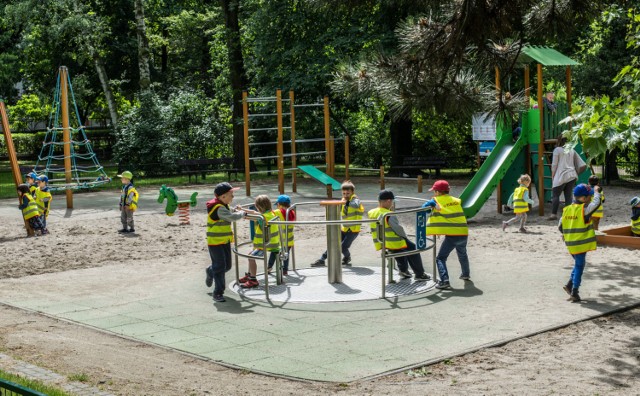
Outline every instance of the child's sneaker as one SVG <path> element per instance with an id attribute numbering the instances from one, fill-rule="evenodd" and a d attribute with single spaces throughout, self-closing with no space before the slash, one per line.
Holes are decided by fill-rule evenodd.
<path id="1" fill-rule="evenodd" d="M 318 259 L 320 260 L 316 260 L 313 264 L 312 262 L 311 267 L 325 267 L 325 262 L 326 261 Z"/>
<path id="2" fill-rule="evenodd" d="M 135 229 L 133 228 L 132 228 L 127 232 L 131 233 L 135 233 Z"/>
<path id="3" fill-rule="evenodd" d="M 245 272 L 245 276 L 239 279 L 238 283 L 243 284 L 241 283 L 245 283 L 250 280 L 250 274 L 249 272 Z"/>
<path id="4" fill-rule="evenodd" d="M 563 290 L 570 296 L 571 296 L 571 292 L 573 287 L 573 283 L 570 281 L 565 285 L 563 286 Z"/>
<path id="5" fill-rule="evenodd" d="M 259 285 L 259 281 L 258 283 L 257 279 L 250 279 L 246 282 L 241 284 L 240 287 L 245 289 L 254 288 L 258 287 Z"/>
<path id="6" fill-rule="evenodd" d="M 569 301 L 574 302 L 579 302 L 581 301 L 581 297 L 579 296 L 578 289 L 574 288 L 571 293 L 569 300 Z"/>
<path id="7" fill-rule="evenodd" d="M 411 273 L 407 272 L 399 271 L 399 276 L 403 279 L 408 279 L 412 278 L 412 277 Z"/>
<path id="8" fill-rule="evenodd" d="M 223 295 L 213 295 L 213 300 L 216 302 L 224 302 L 226 301 Z"/>
<path id="9" fill-rule="evenodd" d="M 431 277 L 426 273 L 421 274 L 423 275 L 416 275 L 414 278 L 415 281 L 426 281 L 431 280 Z"/>
<path id="10" fill-rule="evenodd" d="M 465 281 L 467 281 L 471 280 L 470 276 L 466 276 L 462 275 L 458 278 Z"/>
<path id="11" fill-rule="evenodd" d="M 118 233 L 129 233 L 129 230 L 125 228 L 118 230 Z"/>
<path id="12" fill-rule="evenodd" d="M 207 267 L 205 271 L 206 271 L 206 278 L 205 283 L 207 287 L 211 287 L 213 283 L 213 274 L 212 269 L 211 267 Z"/>
<path id="13" fill-rule="evenodd" d="M 503 221 L 502 224 L 502 230 L 505 231 L 508 225 L 509 224 L 505 221 Z"/>
<path id="14" fill-rule="evenodd" d="M 528 230 L 525 228 L 523 227 L 519 229 L 519 232 L 522 233 L 528 233 Z"/>
<path id="15" fill-rule="evenodd" d="M 288 270 L 283 270 L 282 273 L 283 276 L 287 276 L 288 274 Z"/>
<path id="16" fill-rule="evenodd" d="M 450 282 L 448 281 L 440 281 L 435 287 L 438 289 L 443 290 L 447 290 L 451 289 Z"/>
<path id="17" fill-rule="evenodd" d="M 344 259 L 343 257 L 342 264 L 344 266 L 351 266 L 351 258 L 349 257 L 345 257 Z"/>

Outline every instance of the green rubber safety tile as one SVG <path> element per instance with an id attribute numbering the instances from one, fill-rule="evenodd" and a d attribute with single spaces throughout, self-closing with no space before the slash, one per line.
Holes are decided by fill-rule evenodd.
<path id="1" fill-rule="evenodd" d="M 201 337 L 167 344 L 168 347 L 198 355 L 203 355 L 224 349 L 232 348 L 238 346 L 228 341 L 222 340 L 210 337 Z"/>
<path id="2" fill-rule="evenodd" d="M 113 296 L 107 296 L 101 295 L 103 296 L 93 296 L 88 298 L 77 301 L 80 304 L 90 308 L 100 309 L 114 305 L 114 300 Z"/>
<path id="3" fill-rule="evenodd" d="M 99 328 L 105 329 L 109 330 L 113 328 L 134 323 L 138 323 L 141 322 L 137 319 L 123 315 L 115 315 L 111 314 L 114 316 L 102 317 L 104 318 L 87 319 L 83 320 L 82 323 Z"/>
<path id="4" fill-rule="evenodd" d="M 356 379 L 346 375 L 345 373 L 334 369 L 330 367 L 324 367 L 314 366 L 310 368 L 299 370 L 297 368 L 293 367 L 283 374 L 304 379 L 317 381 L 338 382 L 344 382 L 349 380 Z"/>
<path id="5" fill-rule="evenodd" d="M 116 333 L 125 335 L 135 337 L 145 334 L 157 333 L 161 331 L 170 330 L 168 327 L 154 323 L 150 322 L 140 322 L 139 322 L 117 326 L 110 328 L 109 330 Z"/>
<path id="6" fill-rule="evenodd" d="M 139 301 L 133 301 L 122 304 L 118 303 L 118 301 L 127 301 L 125 300 L 113 300 L 112 305 L 101 308 L 106 311 L 112 312 L 115 314 L 128 314 L 136 312 L 143 312 L 149 310 L 150 308 L 149 306 Z"/>
<path id="7" fill-rule="evenodd" d="M 113 314 L 109 312 L 96 309 L 86 309 L 81 311 L 67 312 L 57 315 L 63 318 L 80 322 L 85 322 L 86 320 L 97 319 L 113 316 Z"/>
<path id="8" fill-rule="evenodd" d="M 324 366 L 341 360 L 354 358 L 362 359 L 362 356 L 351 354 L 346 348 L 338 348 L 332 345 L 319 346 L 317 342 L 312 342 L 309 339 L 309 343 L 306 348 L 302 349 L 294 347 L 286 342 L 281 343 L 280 347 L 277 349 L 276 353 L 286 359 L 299 359 L 315 366 Z"/>
<path id="9" fill-rule="evenodd" d="M 33 307 L 35 310 L 49 314 L 54 315 L 60 315 L 58 314 L 87 310 L 87 307 L 73 302 L 59 302 L 55 303 L 42 303 L 38 306 Z"/>
<path id="10" fill-rule="evenodd" d="M 127 313 L 127 315 L 145 321 L 152 321 L 164 318 L 173 317 L 180 314 L 169 309 L 160 308 L 152 309 L 148 308 L 148 310 L 131 312 Z"/>
<path id="11" fill-rule="evenodd" d="M 242 329 L 236 325 L 232 323 L 221 321 L 219 322 L 211 321 L 203 323 L 192 325 L 181 328 L 181 329 L 192 333 L 197 335 L 204 336 L 215 336 L 219 338 L 221 335 L 226 336 L 236 334 L 234 333 Z"/>
<path id="12" fill-rule="evenodd" d="M 223 349 L 208 353 L 204 353 L 201 355 L 216 361 L 221 361 L 244 367 L 246 367 L 246 363 L 263 359 L 270 357 L 270 356 L 266 351 L 262 351 L 254 348 L 249 348 L 242 346 L 235 346 L 235 347 Z"/>
<path id="13" fill-rule="evenodd" d="M 313 371 L 317 366 L 312 362 L 308 362 L 292 358 L 271 355 L 271 356 L 261 359 L 250 361 L 242 364 L 242 366 L 252 370 L 258 370 L 276 374 L 287 375 L 293 370 L 304 371 Z"/>
<path id="14" fill-rule="evenodd" d="M 178 316 L 173 316 L 152 320 L 150 321 L 156 323 L 169 327 L 179 329 L 195 325 L 202 324 L 210 323 L 212 322 L 211 318 L 204 317 L 200 316 L 186 315 L 180 315 Z"/>
<path id="15" fill-rule="evenodd" d="M 184 341 L 192 340 L 201 337 L 189 332 L 178 329 L 169 329 L 153 333 L 136 335 L 136 338 L 141 340 L 146 341 L 152 342 L 161 345 L 166 345 L 170 343 L 174 343 Z"/>

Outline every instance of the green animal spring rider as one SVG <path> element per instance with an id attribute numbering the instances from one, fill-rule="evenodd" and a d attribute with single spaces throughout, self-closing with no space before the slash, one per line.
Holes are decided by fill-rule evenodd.
<path id="1" fill-rule="evenodd" d="M 166 199 L 167 201 L 165 209 L 165 213 L 169 216 L 173 216 L 177 208 L 179 212 L 180 225 L 186 225 L 190 224 L 190 207 L 195 207 L 197 203 L 196 198 L 198 194 L 197 192 L 192 193 L 189 200 L 179 200 L 177 195 L 172 188 L 165 185 L 161 185 L 157 202 L 161 203 Z"/>

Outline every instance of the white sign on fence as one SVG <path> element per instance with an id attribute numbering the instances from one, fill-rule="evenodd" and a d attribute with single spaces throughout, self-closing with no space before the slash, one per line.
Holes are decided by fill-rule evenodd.
<path id="1" fill-rule="evenodd" d="M 496 128 L 495 117 L 489 117 L 488 119 L 486 114 L 477 114 L 472 117 L 472 132 L 474 141 L 496 141 Z"/>

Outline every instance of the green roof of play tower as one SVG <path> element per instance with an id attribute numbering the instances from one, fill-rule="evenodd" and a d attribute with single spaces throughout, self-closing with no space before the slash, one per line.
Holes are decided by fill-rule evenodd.
<path id="1" fill-rule="evenodd" d="M 580 64 L 552 48 L 541 46 L 525 46 L 522 50 L 519 60 L 526 63 L 535 61 L 545 66 L 571 66 L 578 65 Z"/>

